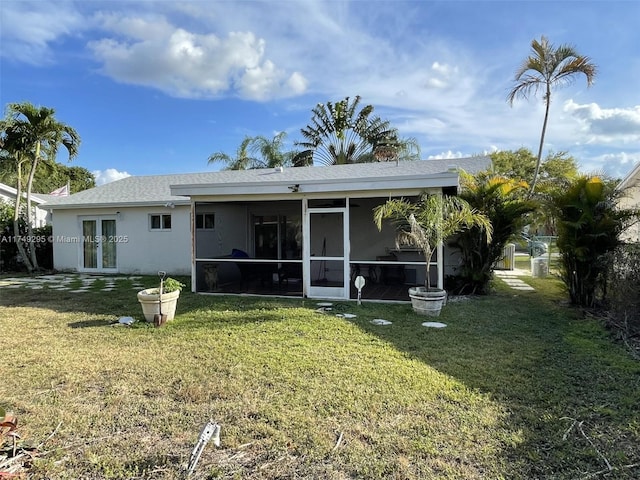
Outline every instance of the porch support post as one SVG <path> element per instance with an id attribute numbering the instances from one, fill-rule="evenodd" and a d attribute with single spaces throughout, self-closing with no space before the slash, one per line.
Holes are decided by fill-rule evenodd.
<path id="1" fill-rule="evenodd" d="M 443 242 L 440 242 L 437 247 L 437 266 L 438 278 L 437 280 L 439 289 L 443 289 L 444 279 L 444 251 Z"/>
<path id="2" fill-rule="evenodd" d="M 191 246 L 191 291 L 195 293 L 197 291 L 196 280 L 196 252 L 195 219 L 195 201 L 191 196 L 190 209 L 190 224 Z"/>
<path id="3" fill-rule="evenodd" d="M 311 276 L 310 265 L 310 221 L 308 209 L 308 201 L 306 197 L 301 198 L 302 206 L 302 217 L 303 221 L 302 230 L 302 250 L 303 292 L 303 298 L 307 298 L 309 293 Z"/>

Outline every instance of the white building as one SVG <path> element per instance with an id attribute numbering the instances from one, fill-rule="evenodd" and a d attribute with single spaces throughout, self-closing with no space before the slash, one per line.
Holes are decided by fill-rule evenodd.
<path id="1" fill-rule="evenodd" d="M 631 208 L 640 209 L 640 163 L 638 163 L 622 181 L 618 185 L 616 188 L 624 193 L 624 195 L 618 204 L 622 208 Z M 640 242 L 640 222 L 632 226 L 623 236 L 624 240 L 635 242 Z"/>
<path id="2" fill-rule="evenodd" d="M 472 173 L 488 168 L 490 161 L 486 156 L 462 159 L 339 165 L 326 167 L 308 167 L 130 177 L 48 202 L 45 207 L 53 211 L 54 267 L 59 270 L 102 273 L 155 274 L 161 269 L 172 275 L 192 275 L 192 290 L 200 292 L 273 294 L 325 298 L 349 299 L 354 295 L 352 278 L 360 274 L 368 280 L 368 296 L 383 299 L 396 298 L 400 289 L 406 294 L 406 285 L 424 284 L 425 261 L 419 251 L 395 247 L 395 230 L 390 226 L 379 233 L 373 222 L 373 208 L 393 197 L 416 197 L 424 192 L 455 194 L 459 185 L 459 169 Z M 434 263 L 432 283 L 442 286 L 447 262 L 452 258 L 440 249 Z"/>
<path id="3" fill-rule="evenodd" d="M 31 194 L 33 227 L 36 228 L 42 227 L 51 223 L 51 216 L 49 211 L 40 206 L 53 197 L 45 194 Z M 0 201 L 14 205 L 17 193 L 16 189 L 0 182 Z M 23 191 L 23 205 L 26 205 L 26 195 Z"/>

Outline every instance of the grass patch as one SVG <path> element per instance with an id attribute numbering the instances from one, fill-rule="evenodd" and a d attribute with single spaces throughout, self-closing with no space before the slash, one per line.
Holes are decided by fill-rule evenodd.
<path id="1" fill-rule="evenodd" d="M 444 329 L 424 329 L 409 305 L 337 303 L 332 314 L 317 313 L 315 301 L 196 295 L 183 290 L 175 321 L 158 330 L 141 321 L 130 328 L 110 326 L 121 315 L 143 319 L 130 279 L 115 280 L 115 291 L 101 292 L 104 283 L 94 282 L 86 292 L 3 288 L 0 300 L 0 329 L 3 333 L 3 391 L 0 403 L 19 417 L 21 436 L 38 444 L 60 425 L 30 466 L 33 478 L 180 478 L 203 425 L 211 418 L 222 425 L 222 448 L 207 446 L 198 466 L 196 478 L 530 479 L 535 478 L 576 479 L 606 468 L 605 456 L 619 479 L 637 478 L 640 437 L 640 364 L 629 357 L 594 320 L 584 320 L 564 305 L 559 283 L 551 278 L 525 280 L 536 288 L 536 292 L 517 292 L 496 281 L 495 295 L 448 303 L 439 320 L 449 325 Z M 374 326 L 369 322 L 376 317 L 391 320 L 392 326 Z M 358 315 L 351 321 L 334 316 L 342 311 Z M 157 279 L 150 277 L 139 280 L 142 285 L 154 285 Z"/>

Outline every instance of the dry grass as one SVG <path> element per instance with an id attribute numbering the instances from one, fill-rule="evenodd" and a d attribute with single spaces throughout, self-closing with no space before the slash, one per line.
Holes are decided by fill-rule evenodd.
<path id="1" fill-rule="evenodd" d="M 82 479 L 122 478 L 183 479 L 185 466 L 202 427 L 210 418 L 222 424 L 222 445 L 206 447 L 193 478 L 444 479 L 574 479 L 603 469 L 602 452 L 621 478 L 635 478 L 640 470 L 624 467 L 639 462 L 640 416 L 638 409 L 640 366 L 611 341 L 597 323 L 584 321 L 558 303 L 558 286 L 552 279 L 536 279 L 537 292 L 517 294 L 502 288 L 493 296 L 448 304 L 440 320 L 450 325 L 442 330 L 425 329 L 407 305 L 338 304 L 335 311 L 357 313 L 357 319 L 351 321 L 316 312 L 312 301 L 201 296 L 183 292 L 175 321 L 159 330 L 141 322 L 130 328 L 110 326 L 122 314 L 143 319 L 130 284 L 122 280 L 117 290 L 103 294 L 96 291 L 81 294 L 27 289 L 3 290 L 0 299 L 0 329 L 3 333 L 2 393 L 0 403 L 19 417 L 22 439 L 38 444 L 52 434 L 28 465 L 31 478 Z M 391 327 L 374 327 L 368 321 L 379 316 L 395 322 Z M 572 423 L 572 418 L 584 422 L 581 427 L 593 446 L 575 428 L 563 438 Z"/>

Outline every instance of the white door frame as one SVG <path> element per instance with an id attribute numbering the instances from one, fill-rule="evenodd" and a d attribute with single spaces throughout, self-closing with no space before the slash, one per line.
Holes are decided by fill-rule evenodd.
<path id="1" fill-rule="evenodd" d="M 117 241 L 116 232 L 112 232 L 109 236 L 103 234 L 102 229 L 102 220 L 114 220 L 117 232 L 117 215 L 92 215 L 90 216 L 82 216 L 78 217 L 79 230 L 78 243 L 78 271 L 88 273 L 118 273 L 118 268 Z M 96 267 L 85 267 L 84 260 L 84 251 L 85 243 L 94 241 L 96 244 Z M 103 263 L 103 245 L 107 242 L 113 244 L 116 256 L 115 267 L 104 268 Z M 94 221 L 96 226 L 95 236 L 88 238 L 84 235 L 83 225 L 85 221 Z"/>
<path id="2" fill-rule="evenodd" d="M 350 269 L 349 212 L 348 207 L 336 207 L 308 208 L 307 199 L 303 199 L 303 238 L 306 239 L 303 243 L 303 260 L 304 296 L 311 298 L 349 299 L 350 295 Z M 334 214 L 341 213 L 343 220 L 343 256 L 311 256 L 311 216 L 315 214 Z M 312 276 L 311 261 L 343 261 L 343 282 L 342 286 L 312 286 L 311 283 Z"/>

